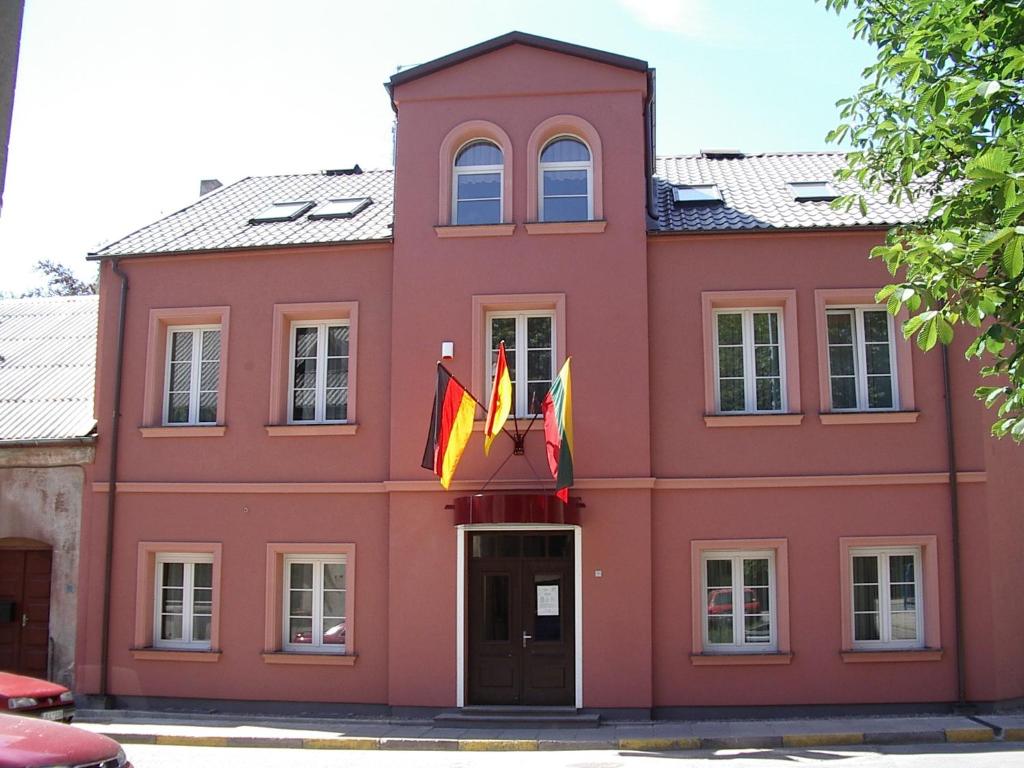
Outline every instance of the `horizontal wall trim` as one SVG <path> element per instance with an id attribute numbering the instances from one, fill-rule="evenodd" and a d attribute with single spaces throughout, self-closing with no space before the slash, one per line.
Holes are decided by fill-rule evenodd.
<path id="1" fill-rule="evenodd" d="M 943 472 L 914 473 L 746 477 L 668 478 L 634 477 L 612 478 L 581 478 L 572 485 L 574 491 L 599 490 L 689 490 L 874 486 L 935 485 L 948 484 L 949 476 Z M 431 480 L 390 480 L 371 482 L 119 482 L 116 489 L 121 493 L 195 493 L 302 494 L 365 494 L 411 492 L 444 492 L 438 482 Z M 506 480 L 489 483 L 488 489 L 494 491 L 525 490 L 553 490 L 553 483 L 530 480 Z M 967 484 L 987 482 L 986 471 L 964 471 L 958 473 L 958 482 Z M 449 492 L 479 491 L 480 483 L 476 481 L 458 481 L 452 483 Z M 109 492 L 109 482 L 93 482 L 92 491 L 99 493 Z"/>

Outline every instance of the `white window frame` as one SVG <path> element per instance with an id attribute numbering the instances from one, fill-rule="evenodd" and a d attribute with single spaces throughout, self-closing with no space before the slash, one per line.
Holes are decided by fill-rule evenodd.
<path id="1" fill-rule="evenodd" d="M 308 653 L 328 653 L 344 655 L 348 646 L 347 630 L 349 626 L 350 604 L 348 592 L 349 586 L 347 556 L 341 555 L 294 554 L 282 556 L 282 606 L 281 610 L 282 622 L 282 649 L 287 652 Z M 314 640 L 320 642 L 302 643 L 290 643 L 290 601 L 291 571 L 289 567 L 293 564 L 313 564 L 313 586 L 312 625 Z M 346 644 L 326 644 L 322 643 L 323 619 L 323 567 L 329 564 L 340 564 L 345 566 L 345 608 Z"/>
<path id="2" fill-rule="evenodd" d="M 778 597 L 775 550 L 730 550 L 726 551 L 706 550 L 701 552 L 701 632 L 704 652 L 728 654 L 757 653 L 776 653 L 778 649 Z M 768 576 L 770 631 L 768 643 L 745 642 L 744 610 L 736 610 L 736 606 L 745 607 L 743 577 L 742 561 L 746 559 L 768 559 Z M 708 560 L 730 560 L 732 569 L 733 611 L 733 643 L 715 643 L 710 641 L 708 631 L 709 617 L 707 601 L 709 587 L 707 581 L 707 564 Z"/>
<path id="3" fill-rule="evenodd" d="M 849 568 L 850 586 L 850 640 L 853 648 L 863 650 L 896 649 L 912 649 L 925 647 L 924 603 L 921 546 L 905 547 L 850 548 L 848 561 L 845 567 Z M 916 640 L 893 640 L 891 636 L 891 606 L 889 556 L 908 556 L 914 557 Z M 874 557 L 878 558 L 879 616 L 879 640 L 856 640 L 856 621 L 855 580 L 853 564 L 855 557 Z"/>
<path id="4" fill-rule="evenodd" d="M 900 407 L 898 364 L 897 359 L 893 318 L 882 305 L 837 305 L 826 308 L 825 341 L 828 364 L 827 368 L 829 401 L 833 412 L 853 412 L 870 411 L 875 412 L 898 411 Z M 887 322 L 892 400 L 892 407 L 868 407 L 868 395 L 866 355 L 866 343 L 864 331 L 864 312 L 883 312 Z M 832 349 L 828 336 L 828 315 L 848 315 L 853 314 L 854 375 L 857 405 L 851 408 L 840 408 L 836 406 L 832 394 L 832 364 L 831 359 Z"/>
<path id="5" fill-rule="evenodd" d="M 594 153 L 589 144 L 580 137 L 572 134 L 561 134 L 553 137 L 544 143 L 537 157 L 538 167 L 538 217 L 541 222 L 546 221 L 545 214 L 545 171 L 574 170 L 587 170 L 587 220 L 594 220 L 593 207 L 594 202 L 593 183 L 594 179 L 593 162 Z M 589 161 L 553 162 L 545 162 L 540 160 L 546 148 L 560 139 L 571 139 L 579 142 L 586 148 L 590 156 Z"/>
<path id="6" fill-rule="evenodd" d="M 557 334 L 557 318 L 554 310 L 529 310 L 525 311 L 496 311 L 485 313 L 485 355 L 484 364 L 486 391 L 489 393 L 493 387 L 492 348 L 492 321 L 496 319 L 516 319 L 516 342 L 514 367 L 516 372 L 516 378 L 513 382 L 515 391 L 515 418 L 534 418 L 529 409 L 529 385 L 527 358 L 527 348 L 524 342 L 527 337 L 527 322 L 529 318 L 545 317 L 551 319 L 551 382 L 557 377 L 558 365 Z"/>
<path id="7" fill-rule="evenodd" d="M 348 407 L 351 384 L 346 385 L 346 418 L 331 420 L 326 419 L 327 361 L 327 334 L 330 327 L 349 327 L 349 354 L 346 358 L 351 368 L 351 328 L 348 319 L 332 319 L 319 321 L 307 321 L 297 320 L 292 322 L 289 331 L 289 357 L 288 382 L 287 423 L 297 425 L 320 424 L 342 424 L 348 422 Z M 311 420 L 294 420 L 295 359 L 297 330 L 301 328 L 317 328 L 317 364 L 315 388 L 315 417 Z"/>
<path id="8" fill-rule="evenodd" d="M 159 648 L 195 650 L 210 650 L 211 640 L 196 641 L 191 639 L 195 614 L 194 607 L 194 565 L 199 564 L 210 564 L 212 573 L 214 562 L 213 554 L 195 553 L 170 553 L 159 552 L 155 556 L 153 615 L 153 647 Z M 162 618 L 163 564 L 183 563 L 182 639 L 162 639 Z M 217 598 L 211 577 L 211 638 L 213 629 L 213 603 Z"/>
<path id="9" fill-rule="evenodd" d="M 451 225 L 458 225 L 459 181 L 460 176 L 480 175 L 495 173 L 499 174 L 499 194 L 498 201 L 499 213 L 498 220 L 487 224 L 495 224 L 504 223 L 504 151 L 492 141 L 480 138 L 474 138 L 461 145 L 454 154 L 452 162 L 452 178 Z M 492 145 L 502 156 L 503 165 L 458 166 L 456 163 L 461 153 L 471 145 L 481 143 Z M 494 198 L 482 198 L 488 200 Z"/>
<path id="10" fill-rule="evenodd" d="M 713 337 L 714 394 L 716 413 L 727 415 L 788 413 L 788 396 L 786 374 L 786 353 L 783 309 L 776 307 L 752 308 L 717 308 L 712 311 Z M 781 405 L 780 409 L 762 410 L 757 409 L 756 376 L 755 371 L 754 314 L 774 314 L 777 319 Z M 745 406 L 743 410 L 722 411 L 719 348 L 719 316 L 723 314 L 740 314 L 742 319 L 743 377 Z"/>
<path id="11" fill-rule="evenodd" d="M 204 331 L 217 330 L 221 335 L 217 362 L 218 366 L 218 381 L 216 390 L 218 403 L 223 393 L 220 392 L 221 368 L 224 344 L 223 331 L 220 324 L 207 324 L 203 325 L 175 325 L 167 327 L 162 414 L 162 425 L 167 426 L 192 426 L 218 423 L 215 415 L 213 421 L 199 421 L 200 382 L 202 363 L 202 335 Z M 190 363 L 191 371 L 189 387 L 189 419 L 184 422 L 170 422 L 168 409 L 171 387 L 171 369 L 174 333 L 192 332 L 193 337 Z"/>

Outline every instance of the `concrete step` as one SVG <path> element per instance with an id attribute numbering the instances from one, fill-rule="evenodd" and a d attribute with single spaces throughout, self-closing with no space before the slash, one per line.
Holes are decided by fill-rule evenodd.
<path id="1" fill-rule="evenodd" d="M 600 723 L 600 714 L 582 713 L 572 707 L 529 707 L 507 706 L 469 706 L 455 712 L 440 713 L 433 718 L 435 724 L 441 727 L 524 729 L 549 728 L 597 728 Z"/>

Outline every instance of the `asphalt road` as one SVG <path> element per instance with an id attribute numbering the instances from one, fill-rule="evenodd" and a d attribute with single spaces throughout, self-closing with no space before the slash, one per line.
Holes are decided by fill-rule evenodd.
<path id="1" fill-rule="evenodd" d="M 840 768 L 1024 768 L 1024 744 L 950 744 L 799 750 L 721 750 L 713 752 L 688 752 L 646 753 L 609 750 L 595 751 L 484 753 L 456 752 L 303 750 L 125 745 L 126 752 L 136 768 L 290 768 L 479 768 L 514 768 L 521 766 L 544 768 L 685 768 L 790 768 L 809 765 L 828 765 Z"/>

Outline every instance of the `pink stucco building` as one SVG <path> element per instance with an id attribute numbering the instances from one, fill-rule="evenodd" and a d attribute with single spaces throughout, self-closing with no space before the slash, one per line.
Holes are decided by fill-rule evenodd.
<path id="1" fill-rule="evenodd" d="M 131 704 L 342 712 L 439 712 L 478 705 L 551 705 L 640 717 L 815 706 L 944 708 L 961 701 L 998 703 L 1024 696 L 1019 646 L 1024 630 L 1020 449 L 987 437 L 987 413 L 971 396 L 977 375 L 954 347 L 946 377 L 941 353 L 920 354 L 872 297 L 888 276 L 867 254 L 888 227 L 918 213 L 874 200 L 867 216 L 828 207 L 839 154 L 714 152 L 658 158 L 653 145 L 654 77 L 646 62 L 514 32 L 398 74 L 387 85 L 397 117 L 396 168 L 242 179 L 98 252 L 102 271 L 97 406 L 99 438 L 84 501 L 77 657 L 78 690 Z M 503 437 L 485 458 L 480 421 L 448 493 L 420 466 L 441 343 L 454 345 L 448 367 L 482 400 L 489 390 L 492 353 L 501 339 L 509 349 L 521 429 L 568 353 L 573 357 L 576 479 L 568 506 L 552 499 L 540 428 L 528 433 L 521 457 Z"/>

